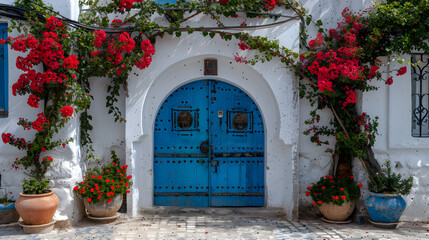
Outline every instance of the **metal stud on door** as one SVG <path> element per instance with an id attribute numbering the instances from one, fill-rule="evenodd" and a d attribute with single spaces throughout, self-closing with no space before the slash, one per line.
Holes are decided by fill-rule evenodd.
<path id="1" fill-rule="evenodd" d="M 232 85 L 217 81 L 206 80 L 191 83 L 179 88 L 168 97 L 163 104 L 157 116 L 155 126 L 154 191 L 154 204 L 166 206 L 190 206 L 194 207 L 215 206 L 264 206 L 264 128 L 259 109 L 247 94 Z"/>

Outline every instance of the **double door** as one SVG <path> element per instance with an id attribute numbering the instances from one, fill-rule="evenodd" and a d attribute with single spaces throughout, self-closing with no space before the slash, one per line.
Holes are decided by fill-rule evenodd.
<path id="1" fill-rule="evenodd" d="M 154 205 L 163 206 L 215 207 L 230 206 L 264 206 L 264 128 L 261 114 L 257 106 L 247 94 L 238 88 L 224 82 L 212 80 L 200 80 L 185 85 L 172 92 L 163 103 L 156 117 L 154 132 Z"/>

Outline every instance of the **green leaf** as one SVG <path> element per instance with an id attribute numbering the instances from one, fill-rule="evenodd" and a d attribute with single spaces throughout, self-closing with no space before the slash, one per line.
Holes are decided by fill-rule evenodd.
<path id="1" fill-rule="evenodd" d="M 319 19 L 318 21 L 317 19 L 316 26 L 318 26 L 319 27 L 323 25 L 323 22 Z"/>
<path id="2" fill-rule="evenodd" d="M 207 31 L 203 31 L 202 34 L 205 38 L 208 34 L 208 32 Z"/>
<path id="3" fill-rule="evenodd" d="M 305 17 L 307 18 L 305 20 L 307 25 L 309 25 L 312 19 L 312 17 L 313 16 L 309 15 Z"/>
<path id="4" fill-rule="evenodd" d="M 215 38 L 214 37 L 216 34 L 213 32 L 210 32 L 209 34 L 211 38 Z"/>

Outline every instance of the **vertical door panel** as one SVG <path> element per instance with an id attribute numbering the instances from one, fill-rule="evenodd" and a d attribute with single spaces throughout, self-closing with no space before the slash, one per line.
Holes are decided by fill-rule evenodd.
<path id="1" fill-rule="evenodd" d="M 164 102 L 159 111 L 155 121 L 154 178 L 154 205 L 171 206 L 185 206 L 200 207 L 209 206 L 208 149 L 208 125 L 207 121 L 208 117 L 208 81 L 198 81 L 182 86 L 169 95 Z M 207 149 L 206 153 L 202 152 L 200 148 Z M 206 144 L 201 144 L 206 141 Z"/>
<path id="2" fill-rule="evenodd" d="M 209 118 L 209 126 L 210 138 L 212 146 L 210 173 L 211 179 L 211 206 L 264 206 L 264 129 L 262 117 L 257 106 L 247 94 L 239 89 L 229 84 L 212 80 L 210 87 Z"/>

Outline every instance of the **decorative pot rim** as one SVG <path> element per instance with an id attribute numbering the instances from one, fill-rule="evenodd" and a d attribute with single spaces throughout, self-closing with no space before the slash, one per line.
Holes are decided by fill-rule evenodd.
<path id="1" fill-rule="evenodd" d="M 390 198 L 399 197 L 402 195 L 400 194 L 387 194 L 379 193 L 369 192 L 370 196 L 379 197 L 386 197 Z"/>
<path id="2" fill-rule="evenodd" d="M 108 199 L 101 200 L 97 202 L 94 202 L 90 201 L 92 202 L 87 202 L 88 197 L 83 197 L 85 198 L 81 198 L 84 202 L 89 204 L 94 205 L 102 202 L 106 202 L 107 200 Z M 124 194 L 117 194 L 117 195 L 112 198 L 112 199 L 116 199 L 116 198 L 120 197 L 124 198 L 123 197 Z"/>
<path id="3" fill-rule="evenodd" d="M 24 197 L 28 197 L 32 198 L 30 197 L 34 198 L 48 196 L 53 195 L 55 191 L 52 189 L 47 190 L 49 191 L 49 192 L 41 194 L 25 194 L 21 192 L 20 195 L 20 196 Z"/>

